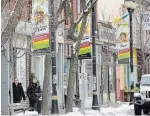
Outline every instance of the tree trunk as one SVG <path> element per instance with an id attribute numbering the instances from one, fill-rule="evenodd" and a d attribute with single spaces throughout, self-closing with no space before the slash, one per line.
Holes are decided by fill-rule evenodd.
<path id="1" fill-rule="evenodd" d="M 44 79 L 43 85 L 42 100 L 42 115 L 49 115 L 49 103 L 48 105 L 50 98 L 48 97 L 50 92 L 51 92 L 51 78 L 50 80 L 51 74 L 51 56 L 50 55 L 46 55 L 45 60 L 45 64 Z"/>
<path id="2" fill-rule="evenodd" d="M 142 76 L 145 72 L 145 67 L 146 66 L 142 65 Z"/>
<path id="3" fill-rule="evenodd" d="M 145 74 L 145 65 L 146 67 L 145 60 L 143 59 L 144 57 L 144 53 L 142 53 L 142 75 Z"/>
<path id="4" fill-rule="evenodd" d="M 75 80 L 76 74 L 78 63 L 78 53 L 80 46 L 81 41 L 83 37 L 84 31 L 83 31 L 85 28 L 87 20 L 88 13 L 85 13 L 83 16 L 81 27 L 79 34 L 77 38 L 77 39 L 76 43 L 75 48 L 72 47 L 71 61 L 70 64 L 69 77 L 67 91 L 67 98 L 66 109 L 66 113 L 71 112 L 72 110 L 73 101 L 74 89 Z M 77 53 L 73 53 L 75 51 Z M 74 51 L 73 50 L 74 49 Z"/>
<path id="5" fill-rule="evenodd" d="M 67 91 L 67 96 L 66 111 L 65 112 L 67 113 L 72 111 L 73 98 L 74 92 L 74 86 L 76 74 L 77 68 L 77 64 L 78 60 L 77 55 L 76 55 L 72 53 L 71 58 L 70 69 L 69 73 L 69 77 Z"/>
<path id="6" fill-rule="evenodd" d="M 148 70 L 149 65 L 147 61 L 146 68 L 146 73 L 147 75 L 149 71 Z"/>

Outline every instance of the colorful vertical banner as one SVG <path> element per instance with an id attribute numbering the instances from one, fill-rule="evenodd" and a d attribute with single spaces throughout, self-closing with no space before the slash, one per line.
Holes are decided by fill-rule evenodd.
<path id="1" fill-rule="evenodd" d="M 48 18 L 49 14 L 48 9 L 48 0 L 32 0 L 32 19 L 33 31 L 33 35 L 32 39 L 33 37 L 32 44 L 33 50 L 37 50 L 47 48 L 49 47 L 49 22 Z"/>
<path id="2" fill-rule="evenodd" d="M 78 58 L 81 59 L 91 59 L 91 53 L 92 49 L 91 42 L 90 34 L 91 26 L 91 14 L 89 14 L 87 20 L 86 26 L 84 30 L 84 33 L 82 41 L 81 39 L 80 49 L 78 54 Z M 81 29 L 82 20 L 80 24 L 79 22 L 78 29 L 78 34 L 80 31 L 80 27 Z"/>
<path id="3" fill-rule="evenodd" d="M 117 47 L 118 51 L 118 64 L 129 64 L 130 52 L 130 48 L 128 36 L 129 30 L 128 24 L 125 25 L 125 24 L 121 25 L 120 25 L 119 29 L 117 31 L 117 35 L 116 36 L 118 43 Z"/>
<path id="4" fill-rule="evenodd" d="M 137 65 L 137 55 L 136 48 L 133 48 L 133 64 L 136 65 Z"/>
<path id="5" fill-rule="evenodd" d="M 138 68 L 137 63 L 137 53 L 136 48 L 133 48 L 133 59 L 134 73 L 134 87 L 136 87 L 136 84 L 138 80 L 138 77 L 137 66 Z"/>
<path id="6" fill-rule="evenodd" d="M 129 62 L 130 55 L 130 51 L 129 46 L 130 48 L 129 43 L 119 43 L 118 46 L 118 64 L 128 64 Z"/>
<path id="7" fill-rule="evenodd" d="M 120 68 L 120 73 L 121 77 L 120 75 L 120 82 L 121 80 L 120 85 L 120 89 L 123 90 L 124 90 L 125 84 L 125 74 L 124 65 L 122 65 L 120 66 L 121 70 Z"/>

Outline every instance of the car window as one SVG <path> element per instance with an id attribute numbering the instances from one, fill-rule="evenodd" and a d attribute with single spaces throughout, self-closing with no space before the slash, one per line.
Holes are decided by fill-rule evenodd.
<path id="1" fill-rule="evenodd" d="M 144 85 L 150 85 L 150 76 L 144 76 L 146 77 L 142 77 L 141 80 L 141 84 Z"/>

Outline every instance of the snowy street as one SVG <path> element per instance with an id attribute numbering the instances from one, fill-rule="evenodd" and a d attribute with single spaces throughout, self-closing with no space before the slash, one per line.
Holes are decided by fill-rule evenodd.
<path id="1" fill-rule="evenodd" d="M 113 116 L 120 116 L 118 115 L 125 116 L 129 116 L 134 115 L 134 105 L 129 105 L 129 103 L 119 102 L 117 103 L 113 104 L 115 105 L 110 105 L 110 107 L 106 106 L 101 106 L 101 108 L 100 112 L 98 111 L 93 110 L 89 109 L 90 110 L 85 110 L 85 114 L 81 113 L 80 109 L 76 107 L 73 108 L 73 112 L 72 112 L 65 114 L 64 115 L 64 110 L 59 112 L 59 114 L 54 114 L 52 115 L 51 113 L 51 116 L 98 116 L 102 115 Z M 38 115 L 38 112 L 34 111 L 26 111 L 24 115 L 24 113 L 20 113 L 16 116 L 31 115 Z M 39 115 L 41 115 L 40 113 Z"/>
<path id="2" fill-rule="evenodd" d="M 23 116 L 39 116 L 43 115 L 58 116 L 131 116 L 140 115 L 145 116 L 150 115 L 150 0 L 1 0 L 1 41 L 1 73 L 1 108 L 0 115 Z"/>
<path id="3" fill-rule="evenodd" d="M 133 105 L 129 105 L 129 103 L 121 103 L 120 106 L 116 107 L 109 107 L 101 108 L 100 114 L 99 111 L 91 110 L 85 110 L 85 116 L 97 116 L 104 115 L 115 116 L 122 115 L 127 116 L 134 115 L 134 107 Z M 73 110 L 74 111 L 67 114 L 61 115 L 62 116 L 84 116 L 79 110 L 78 108 L 74 108 Z"/>

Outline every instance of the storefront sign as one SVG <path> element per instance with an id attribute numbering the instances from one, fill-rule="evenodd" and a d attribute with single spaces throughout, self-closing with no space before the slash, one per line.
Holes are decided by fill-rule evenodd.
<path id="1" fill-rule="evenodd" d="M 115 35 L 115 30 L 111 28 L 107 28 L 102 26 L 99 26 L 99 38 L 102 39 L 111 41 L 115 41 L 116 36 Z"/>

